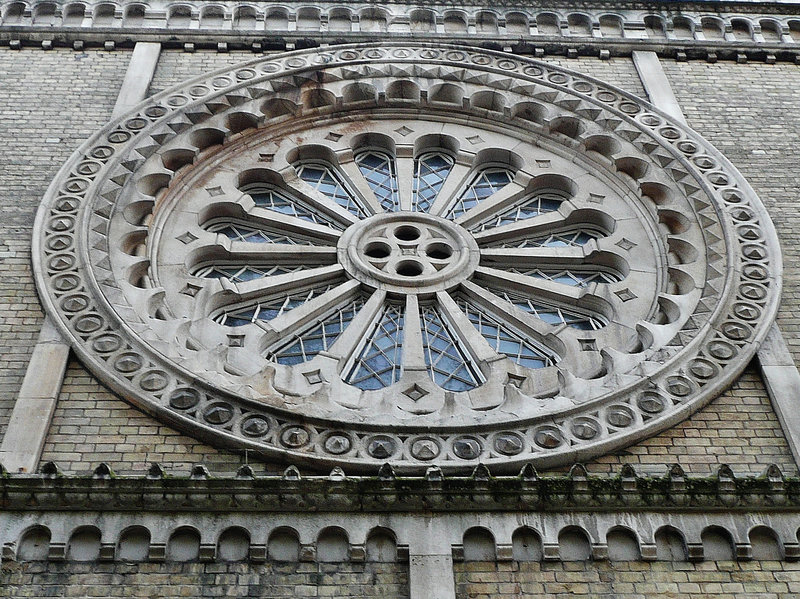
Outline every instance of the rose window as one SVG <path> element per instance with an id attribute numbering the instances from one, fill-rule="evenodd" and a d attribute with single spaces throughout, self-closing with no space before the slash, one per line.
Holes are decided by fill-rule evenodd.
<path id="1" fill-rule="evenodd" d="M 721 391 L 748 362 L 773 317 L 779 290 L 779 253 L 767 214 L 740 174 L 700 137 L 627 93 L 563 69 L 486 51 L 395 46 L 308 51 L 257 60 L 158 95 L 87 142 L 52 185 L 41 211 L 45 233 L 36 237 L 36 266 L 43 300 L 83 359 L 104 382 L 160 419 L 222 445 L 305 463 L 369 469 L 388 461 L 400 470 L 473 467 L 478 461 L 506 471 L 529 461 L 550 466 L 600 454 L 672 425 Z"/>
<path id="2" fill-rule="evenodd" d="M 313 395 L 312 374 L 336 391 L 327 400 L 379 416 L 388 404 L 417 416 L 440 410 L 447 392 L 459 394 L 457 401 L 487 410 L 501 403 L 509 379 L 532 398 L 552 396 L 558 387 L 558 367 L 589 380 L 606 374 L 602 350 L 630 353 L 643 343 L 630 320 L 668 321 L 653 292 L 670 284 L 659 262 L 659 230 L 641 218 L 622 181 L 604 180 L 589 168 L 543 148 L 512 129 L 494 132 L 470 123 L 452 123 L 441 133 L 430 136 L 431 121 L 374 113 L 355 128 L 350 122 L 307 126 L 274 142 L 268 134 L 240 149 L 224 169 L 205 168 L 201 163 L 185 172 L 181 193 L 164 197 L 170 206 L 153 226 L 183 234 L 164 237 L 153 261 L 175 277 L 165 280 L 151 270 L 172 314 L 191 311 L 196 319 L 188 331 L 206 344 L 223 343 L 233 334 L 250 352 L 250 376 L 261 373 L 277 392 L 294 396 Z M 273 151 L 269 160 L 257 159 L 266 146 Z"/>

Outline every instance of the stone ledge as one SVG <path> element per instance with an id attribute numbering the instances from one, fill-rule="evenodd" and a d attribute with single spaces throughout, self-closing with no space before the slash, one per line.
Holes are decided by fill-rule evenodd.
<path id="1" fill-rule="evenodd" d="M 212 477 L 205 466 L 196 465 L 187 477 L 167 476 L 156 463 L 140 477 L 117 476 L 106 464 L 99 465 L 91 475 L 65 476 L 51 461 L 36 475 L 10 474 L 0 466 L 0 505 L 4 510 L 49 511 L 121 510 L 228 511 L 234 503 L 237 511 L 302 512 L 428 512 L 519 511 L 562 512 L 566 510 L 608 512 L 637 509 L 652 511 L 796 511 L 800 506 L 800 477 L 785 478 L 777 465 L 769 466 L 761 476 L 738 477 L 724 464 L 713 477 L 688 477 L 679 465 L 673 465 L 662 477 L 640 476 L 628 465 L 617 475 L 590 476 L 582 465 L 574 465 L 567 475 L 539 476 L 531 464 L 524 467 L 518 476 L 492 476 L 484 465 L 478 465 L 470 476 L 446 476 L 436 467 L 419 477 L 397 477 L 387 463 L 375 477 L 349 477 L 338 467 L 327 476 L 304 476 L 292 465 L 281 475 L 255 475 L 251 466 L 243 466 L 232 476 Z"/>
<path id="2" fill-rule="evenodd" d="M 58 47 L 78 49 L 103 48 L 108 51 L 133 48 L 136 41 L 159 42 L 167 49 L 232 51 L 245 50 L 256 52 L 271 51 L 285 52 L 293 50 L 358 43 L 372 43 L 377 38 L 368 32 L 349 32 L 332 34 L 323 32 L 289 32 L 274 34 L 225 30 L 64 28 L 32 26 L 0 26 L 0 47 L 7 45 L 16 51 L 23 47 L 52 49 Z M 706 40 L 570 37 L 541 35 L 533 36 L 495 35 L 490 39 L 462 34 L 411 35 L 419 41 L 434 44 L 460 44 L 513 53 L 519 55 L 585 57 L 628 57 L 635 51 L 652 51 L 664 58 L 707 60 L 737 60 L 741 55 L 752 61 L 768 61 L 795 62 L 800 52 L 800 43 Z M 407 40 L 411 36 L 405 33 L 382 32 L 381 40 Z"/>

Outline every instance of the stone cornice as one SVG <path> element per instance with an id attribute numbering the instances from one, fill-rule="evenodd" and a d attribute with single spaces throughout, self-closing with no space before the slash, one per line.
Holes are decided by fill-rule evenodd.
<path id="1" fill-rule="evenodd" d="M 168 477 L 157 464 L 140 477 L 117 476 L 103 463 L 89 476 L 65 476 L 50 462 L 39 475 L 11 475 L 4 471 L 0 481 L 0 504 L 5 511 L 88 511 L 253 512 L 289 512 L 428 513 L 529 511 L 544 512 L 607 512 L 639 510 L 679 512 L 712 511 L 797 511 L 800 507 L 800 477 L 785 478 L 776 466 L 769 466 L 761 476 L 736 477 L 727 465 L 708 478 L 687 476 L 677 464 L 661 477 L 640 476 L 627 465 L 618 475 L 590 476 L 580 464 L 573 467 L 567 475 L 540 476 L 528 465 L 516 476 L 491 476 L 486 468 L 479 465 L 470 476 L 445 476 L 437 469 L 431 469 L 422 477 L 398 477 L 385 465 L 377 477 L 348 477 L 338 467 L 328 476 L 303 476 L 292 466 L 282 475 L 255 475 L 249 466 L 242 466 L 234 476 L 212 477 L 204 466 L 195 466 L 188 477 Z"/>

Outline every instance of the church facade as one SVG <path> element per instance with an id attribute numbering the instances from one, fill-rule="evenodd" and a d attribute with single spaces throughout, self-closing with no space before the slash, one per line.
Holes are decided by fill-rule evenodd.
<path id="1" fill-rule="evenodd" d="M 13 2 L 0 3 L 2 258 L 0 444 L 0 588 L 6 596 L 485 597 L 794 596 L 800 588 L 800 444 L 795 203 L 800 39 L 800 10 L 790 3 L 671 3 L 442 4 Z"/>

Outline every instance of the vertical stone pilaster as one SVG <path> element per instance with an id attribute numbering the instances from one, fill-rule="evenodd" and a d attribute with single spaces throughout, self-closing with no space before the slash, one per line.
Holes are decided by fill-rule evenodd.
<path id="1" fill-rule="evenodd" d="M 409 562 L 409 577 L 410 599 L 455 599 L 455 586 L 452 555 L 415 555 L 411 554 Z"/>
<path id="2" fill-rule="evenodd" d="M 117 117 L 125 113 L 145 98 L 157 65 L 161 49 L 160 43 L 152 42 L 137 42 L 136 44 L 113 111 L 112 116 Z"/>
<path id="3" fill-rule="evenodd" d="M 762 376 L 774 409 L 780 422 L 796 463 L 800 464 L 800 373 L 795 365 L 786 343 L 776 323 L 770 330 L 763 344 L 758 353 L 758 359 Z"/>
<path id="4" fill-rule="evenodd" d="M 685 118 L 666 76 L 662 68 L 656 53 L 651 51 L 634 51 L 631 56 L 644 88 L 651 103 L 682 123 L 686 124 Z"/>
<path id="5" fill-rule="evenodd" d="M 30 360 L 0 448 L 0 463 L 11 472 L 34 472 L 38 463 L 60 391 L 69 355 L 69 347 L 63 340 L 60 333 L 48 317 L 44 322 Z"/>
<path id="6" fill-rule="evenodd" d="M 412 521 L 414 525 L 408 526 L 409 538 L 409 579 L 410 599 L 455 599 L 455 575 L 453 567 L 452 544 L 452 529 L 445 518 L 431 517 Z"/>

